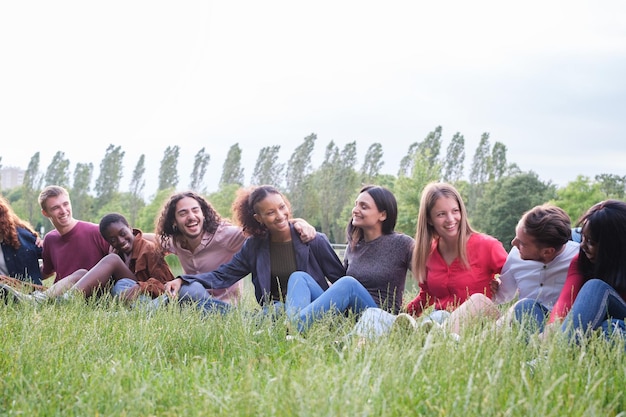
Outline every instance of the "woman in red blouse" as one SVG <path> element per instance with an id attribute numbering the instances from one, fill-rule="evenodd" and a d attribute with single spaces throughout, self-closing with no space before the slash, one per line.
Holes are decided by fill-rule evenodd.
<path id="1" fill-rule="evenodd" d="M 447 321 L 449 330 L 458 335 L 462 322 L 482 314 L 495 318 L 499 315 L 498 311 L 490 300 L 492 296 L 491 283 L 500 272 L 508 254 L 499 240 L 485 234 L 479 233 L 472 229 L 468 221 L 466 208 L 459 193 L 452 185 L 444 183 L 431 183 L 423 189 L 416 233 L 412 270 L 419 283 L 420 291 L 417 297 L 408 304 L 407 310 L 410 315 L 419 316 L 426 307 L 434 306 L 435 312 L 429 317 L 438 323 L 450 317 Z"/>

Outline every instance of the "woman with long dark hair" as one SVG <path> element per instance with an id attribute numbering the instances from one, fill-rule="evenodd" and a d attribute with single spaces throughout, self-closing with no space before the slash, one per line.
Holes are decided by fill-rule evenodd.
<path id="1" fill-rule="evenodd" d="M 616 330 L 625 331 L 626 303 L 626 203 L 616 200 L 607 200 L 593 206 L 578 220 L 578 225 L 582 227 L 582 239 L 579 253 L 572 261 L 566 282 L 560 296 L 551 313 L 550 323 L 558 323 L 563 319 L 561 330 L 576 341 L 591 331 L 601 328 L 607 337 L 611 336 Z"/>
<path id="2" fill-rule="evenodd" d="M 397 219 L 397 202 L 391 191 L 381 186 L 368 185 L 361 189 L 352 212 L 352 217 L 347 227 L 348 243 L 344 260 L 347 275 L 341 278 L 325 291 L 305 272 L 295 272 L 289 281 L 286 310 L 290 320 L 295 324 L 300 331 L 307 329 L 311 323 L 328 312 L 344 314 L 349 311 L 358 314 L 370 308 L 378 308 L 395 314 L 400 310 L 408 271 L 410 267 L 413 247 L 413 238 L 394 231 Z"/>

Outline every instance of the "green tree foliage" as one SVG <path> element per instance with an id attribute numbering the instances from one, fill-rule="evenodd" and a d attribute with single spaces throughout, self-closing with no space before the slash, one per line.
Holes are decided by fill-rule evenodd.
<path id="1" fill-rule="evenodd" d="M 604 173 L 595 176 L 595 181 L 599 184 L 600 188 L 605 195 L 607 199 L 616 199 L 623 200 L 626 190 L 626 176 L 620 176 L 613 174 L 608 174 Z"/>
<path id="2" fill-rule="evenodd" d="M 96 221 L 96 214 L 92 212 L 93 203 L 94 198 L 90 194 L 90 186 L 93 174 L 93 163 L 77 163 L 75 167 L 73 179 L 73 187 L 71 193 L 72 208 L 74 217 L 78 219 Z"/>
<path id="3" fill-rule="evenodd" d="M 374 183 L 379 175 L 383 165 L 384 165 L 383 156 L 384 154 L 381 143 L 373 143 L 366 152 L 360 172 L 361 182 L 364 184 Z"/>
<path id="4" fill-rule="evenodd" d="M 190 176 L 190 190 L 197 192 L 202 193 L 206 192 L 206 189 L 203 185 L 204 178 L 206 174 L 208 165 L 210 161 L 210 155 L 206 152 L 204 147 L 195 154 L 194 163 L 192 172 Z"/>
<path id="5" fill-rule="evenodd" d="M 157 192 L 153 200 L 142 208 L 139 213 L 137 220 L 133 226 L 140 229 L 145 232 L 154 232 L 156 224 L 161 213 L 163 206 L 175 190 L 171 188 L 169 189 L 161 190 Z"/>
<path id="6" fill-rule="evenodd" d="M 220 188 L 226 185 L 235 184 L 242 187 L 244 183 L 244 172 L 241 166 L 241 161 L 242 151 L 237 142 L 230 148 L 223 166 L 222 173 L 219 183 Z"/>
<path id="7" fill-rule="evenodd" d="M 38 217 L 40 210 L 38 202 L 38 198 L 42 185 L 43 178 L 39 170 L 40 160 L 40 153 L 36 152 L 31 158 L 25 173 L 23 181 L 23 187 L 24 209 L 27 216 L 26 218 L 32 223 Z M 45 226 L 48 226 L 47 221 Z"/>
<path id="8" fill-rule="evenodd" d="M 465 147 L 464 136 L 458 132 L 456 132 L 447 148 L 447 151 L 443 169 L 443 181 L 450 183 L 455 183 L 463 177 L 465 158 Z"/>
<path id="9" fill-rule="evenodd" d="M 494 179 L 498 180 L 504 176 L 507 171 L 507 159 L 506 155 L 507 149 L 505 145 L 500 142 L 495 142 L 494 146 L 493 146 L 490 160 L 491 160 L 490 180 Z"/>
<path id="10" fill-rule="evenodd" d="M 57 151 L 53 157 L 51 162 L 47 168 L 44 178 L 45 185 L 57 185 L 65 188 L 69 188 L 70 180 L 70 161 L 65 156 L 64 152 Z"/>
<path id="11" fill-rule="evenodd" d="M 466 203 L 469 212 L 472 213 L 476 211 L 477 202 L 482 198 L 483 193 L 488 181 L 492 178 L 492 174 L 491 149 L 489 139 L 489 133 L 483 133 L 476 150 L 473 158 L 469 180 L 471 187 L 468 201 Z"/>
<path id="12" fill-rule="evenodd" d="M 442 126 L 437 126 L 434 131 L 430 132 L 423 141 L 418 144 L 418 152 L 421 156 L 422 162 L 427 164 L 427 169 L 431 170 L 440 164 L 439 159 L 441 146 Z"/>
<path id="13" fill-rule="evenodd" d="M 341 217 L 346 205 L 351 205 L 359 188 L 357 174 L 354 167 L 356 162 L 356 142 L 349 142 L 341 152 L 332 140 L 326 147 L 325 158 L 315 177 L 314 183 L 317 194 L 319 211 L 316 217 L 320 223 L 321 231 L 325 233 L 333 243 L 342 243 L 346 241 L 345 232 L 346 222 L 349 220 Z"/>
<path id="14" fill-rule="evenodd" d="M 26 190 L 37 190 L 41 189 L 43 178 L 39 171 L 40 158 L 40 154 L 41 153 L 37 152 L 31 157 L 23 179 L 23 184 Z"/>
<path id="15" fill-rule="evenodd" d="M 95 186 L 96 198 L 95 202 L 97 211 L 118 197 L 120 182 L 123 175 L 123 160 L 125 153 L 120 146 L 115 146 L 111 143 L 105 151 L 105 155 L 100 164 L 100 171 Z"/>
<path id="16" fill-rule="evenodd" d="M 251 179 L 251 184 L 256 185 L 263 185 L 265 184 L 272 185 L 280 189 L 282 186 L 284 164 L 278 162 L 278 156 L 280 149 L 279 145 L 264 147 L 260 150 Z"/>
<path id="17" fill-rule="evenodd" d="M 397 176 L 400 177 L 405 176 L 409 176 L 411 171 L 412 165 L 414 162 L 415 157 L 419 143 L 414 141 L 409 147 L 406 155 L 401 159 L 399 168 Z"/>
<path id="18" fill-rule="evenodd" d="M 177 168 L 180 151 L 180 146 L 168 146 L 164 152 L 164 156 L 161 162 L 159 174 L 159 180 L 158 191 L 162 191 L 172 189 L 176 189 L 179 181 L 178 170 Z"/>
<path id="19" fill-rule="evenodd" d="M 441 145 L 442 128 L 439 126 L 435 128 L 435 130 L 430 132 L 422 142 L 416 142 L 410 145 L 407 154 L 401 159 L 398 173 L 398 177 L 410 176 L 416 162 L 419 161 L 420 164 L 426 164 L 426 170 L 429 171 L 436 167 L 440 167 L 441 164 L 439 160 Z"/>
<path id="20" fill-rule="evenodd" d="M 607 198 L 607 195 L 603 191 L 600 184 L 591 180 L 589 177 L 580 175 L 574 181 L 570 182 L 564 187 L 557 190 L 556 198 L 551 202 L 560 207 L 567 212 L 574 223 L 593 205 Z"/>
<path id="21" fill-rule="evenodd" d="M 293 217 L 300 217 L 305 215 L 306 200 L 309 193 L 309 189 L 310 175 L 312 171 L 312 155 L 317 137 L 313 132 L 312 134 L 304 138 L 303 142 L 294 150 L 287 164 L 286 177 L 285 175 L 286 194 L 291 203 Z"/>
<path id="22" fill-rule="evenodd" d="M 470 184 L 484 184 L 489 180 L 491 171 L 491 164 L 489 134 L 484 132 L 474 154 L 470 176 Z"/>
<path id="23" fill-rule="evenodd" d="M 535 206 L 549 201 L 556 196 L 556 187 L 548 183 L 542 182 L 535 173 L 529 172 L 516 175 L 503 177 L 488 184 L 482 197 L 477 204 L 477 213 L 471 217 L 472 226 L 478 230 L 488 234 L 500 240 L 508 251 L 511 247 L 511 241 L 515 235 L 515 228 L 523 213 Z"/>
<path id="24" fill-rule="evenodd" d="M 133 171 L 132 177 L 129 186 L 128 211 L 129 215 L 128 219 L 132 226 L 136 223 L 140 209 L 145 205 L 143 197 L 143 192 L 145 185 L 145 155 L 142 153 Z"/>
<path id="25" fill-rule="evenodd" d="M 228 184 L 223 186 L 217 191 L 208 195 L 208 200 L 215 210 L 224 218 L 228 218 L 235 221 L 232 211 L 232 205 L 236 197 L 236 193 L 240 187 L 238 184 Z"/>
<path id="26" fill-rule="evenodd" d="M 393 190 L 398 202 L 398 213 L 397 230 L 410 235 L 414 235 L 420 203 L 422 190 L 428 183 L 439 180 L 441 176 L 441 165 L 435 161 L 432 157 L 434 150 L 424 147 L 422 147 L 414 156 L 412 163 L 412 169 L 409 176 L 401 176 L 397 179 Z"/>

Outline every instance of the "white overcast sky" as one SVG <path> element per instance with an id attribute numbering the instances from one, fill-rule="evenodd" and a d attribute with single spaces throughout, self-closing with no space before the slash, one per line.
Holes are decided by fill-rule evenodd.
<path id="1" fill-rule="evenodd" d="M 241 146 L 247 183 L 261 147 L 281 145 L 281 162 L 286 162 L 293 151 L 311 132 L 318 135 L 313 166 L 318 167 L 331 140 L 341 147 L 356 140 L 360 166 L 365 151 L 374 141 L 383 144 L 385 173 L 396 174 L 400 160 L 413 142 L 420 141 L 437 126 L 443 126 L 443 154 L 453 134 L 460 131 L 466 142 L 466 166 L 470 163 L 482 132 L 490 132 L 491 145 L 498 140 L 508 147 L 508 161 L 517 163 L 522 170 L 536 172 L 542 180 L 564 185 L 580 174 L 592 177 L 600 173 L 626 175 L 626 2 L 622 0 L 584 1 L 365 1 L 250 1 L 25 1 L 4 1 L 0 7 L 0 153 L 2 165 L 26 168 L 34 152 L 41 152 L 41 167 L 44 171 L 57 151 L 63 151 L 72 164 L 93 162 L 96 175 L 108 144 L 120 145 L 125 152 L 122 188 L 127 189 L 131 174 L 141 154 L 146 154 L 146 198 L 155 193 L 160 162 L 167 145 L 180 145 L 179 188 L 187 188 L 194 155 L 204 146 L 211 157 L 206 182 L 209 191 L 215 191 L 228 149 L 237 142 Z"/>

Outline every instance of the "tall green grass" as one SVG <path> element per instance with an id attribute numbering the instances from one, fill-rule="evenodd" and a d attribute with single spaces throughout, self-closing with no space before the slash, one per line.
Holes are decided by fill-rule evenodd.
<path id="1" fill-rule="evenodd" d="M 288 329 L 283 316 L 275 320 L 253 314 L 255 302 L 248 298 L 243 309 L 226 315 L 203 315 L 195 309 L 171 305 L 156 311 L 130 310 L 108 299 L 33 306 L 12 304 L 0 305 L 0 414 L 27 416 L 239 416 L 262 415 L 297 416 L 604 416 L 626 415 L 624 345 L 594 338 L 582 346 L 573 346 L 558 337 L 540 342 L 535 336 L 528 339 L 516 327 L 496 332 L 492 323 L 475 323 L 458 342 L 440 331 L 404 333 L 398 332 L 363 344 L 344 337 L 354 325 L 354 317 L 329 317 L 315 325 L 299 339 L 287 340 Z M 526 363 L 537 359 L 534 369 Z"/>

